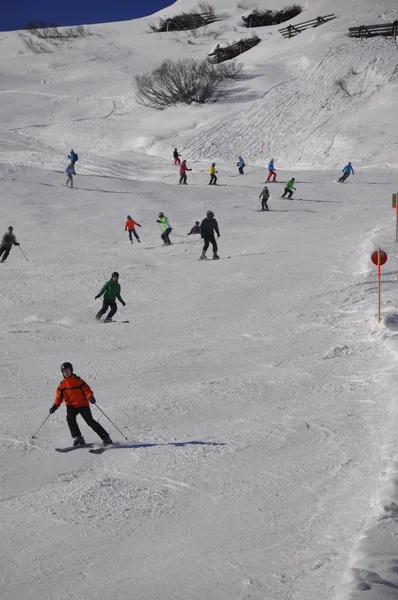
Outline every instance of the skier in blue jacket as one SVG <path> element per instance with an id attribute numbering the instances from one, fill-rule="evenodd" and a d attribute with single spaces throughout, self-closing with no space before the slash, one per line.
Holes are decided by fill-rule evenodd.
<path id="1" fill-rule="evenodd" d="M 343 174 L 338 180 L 338 182 L 342 183 L 348 178 L 351 173 L 354 174 L 354 170 L 350 161 L 343 169 Z"/>
<path id="2" fill-rule="evenodd" d="M 271 176 L 273 176 L 273 182 L 276 182 L 276 174 L 274 166 L 274 159 L 272 158 L 269 163 L 268 165 L 268 169 L 269 173 L 266 181 L 269 182 L 271 181 Z"/>
<path id="3" fill-rule="evenodd" d="M 245 163 L 241 155 L 240 157 L 239 155 L 237 165 L 239 172 L 239 174 L 244 174 L 244 172 L 243 170 L 245 166 Z"/>

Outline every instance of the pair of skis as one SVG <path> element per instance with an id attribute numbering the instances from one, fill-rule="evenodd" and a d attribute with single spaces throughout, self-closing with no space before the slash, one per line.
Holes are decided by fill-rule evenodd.
<path id="1" fill-rule="evenodd" d="M 84 448 L 84 449 L 88 449 L 89 452 L 93 454 L 102 454 L 107 448 L 111 448 L 114 444 L 109 444 L 105 446 L 99 448 L 95 448 L 93 443 L 86 443 L 84 444 L 80 444 L 76 446 L 72 446 L 61 448 L 55 448 L 56 451 L 60 453 L 68 453 L 72 451 Z"/>

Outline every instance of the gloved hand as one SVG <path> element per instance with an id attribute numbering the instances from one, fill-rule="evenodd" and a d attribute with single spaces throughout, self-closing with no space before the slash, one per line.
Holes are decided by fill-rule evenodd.
<path id="1" fill-rule="evenodd" d="M 54 405 L 49 409 L 49 413 L 52 414 L 58 409 L 58 406 L 56 405 Z"/>
<path id="2" fill-rule="evenodd" d="M 218 233 L 217 235 L 218 239 L 220 237 L 220 233 Z"/>
<path id="3" fill-rule="evenodd" d="M 96 297 L 95 295 L 95 299 L 98 299 L 99 298 L 98 294 Z"/>
<path id="4" fill-rule="evenodd" d="M 16 246 L 20 246 L 20 243 L 18 242 L 15 243 Z"/>
<path id="5" fill-rule="evenodd" d="M 122 300 L 122 305 L 124 306 L 127 304 L 123 301 Z"/>
<path id="6" fill-rule="evenodd" d="M 93 395 L 90 399 L 89 397 L 89 402 L 92 404 L 96 404 L 96 400 L 94 396 Z"/>
<path id="7" fill-rule="evenodd" d="M 160 222 L 162 221 L 158 220 L 155 222 L 162 223 Z"/>
<path id="8" fill-rule="evenodd" d="M 138 224 L 138 225 L 141 229 L 142 226 Z"/>

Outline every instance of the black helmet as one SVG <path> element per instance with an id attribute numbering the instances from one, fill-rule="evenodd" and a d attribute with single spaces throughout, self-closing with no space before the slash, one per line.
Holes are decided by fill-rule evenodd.
<path id="1" fill-rule="evenodd" d="M 61 366 L 61 372 L 63 373 L 65 369 L 70 369 L 72 372 L 73 374 L 73 365 L 69 362 L 64 362 Z"/>
<path id="2" fill-rule="evenodd" d="M 112 275 L 112 277 L 116 277 L 119 278 L 119 273 L 117 272 L 113 272 Z"/>
<path id="3" fill-rule="evenodd" d="M 291 181 L 295 181 L 295 179 L 296 178 L 292 177 Z"/>
<path id="4" fill-rule="evenodd" d="M 164 213 L 163 212 L 159 212 L 158 216 L 160 217 L 164 217 Z"/>
<path id="5" fill-rule="evenodd" d="M 214 216 L 214 212 L 210 210 L 208 212 L 207 210 L 206 216 L 209 218 L 213 218 Z"/>

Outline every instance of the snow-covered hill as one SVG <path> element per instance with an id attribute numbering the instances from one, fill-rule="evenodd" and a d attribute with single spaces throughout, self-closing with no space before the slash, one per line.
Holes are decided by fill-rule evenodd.
<path id="1" fill-rule="evenodd" d="M 392 0 L 308 1 L 294 23 L 334 12 L 336 20 L 286 41 L 274 27 L 256 29 L 262 43 L 239 58 L 247 73 L 220 102 L 154 112 L 134 102 L 133 75 L 147 72 L 165 58 L 205 57 L 215 44 L 251 35 L 239 18 L 253 7 L 281 9 L 286 2 L 256 3 L 214 0 L 220 20 L 196 36 L 189 33 L 150 34 L 149 23 L 196 7 L 196 0 L 179 0 L 160 14 L 136 21 L 88 27 L 92 35 L 65 44 L 52 54 L 29 54 L 17 33 L 0 33 L 0 177 L 1 183 L 0 234 L 11 224 L 20 243 L 0 267 L 2 319 L 0 325 L 0 600 L 132 600 L 306 600 L 310 598 L 388 600 L 397 597 L 396 374 L 398 317 L 395 224 L 390 195 L 397 191 L 397 46 L 392 39 L 353 40 L 346 37 L 349 25 L 394 21 L 398 13 Z M 93 387 L 99 405 L 112 423 L 94 406 L 92 411 L 118 444 L 97 456 L 84 449 L 61 455 L 54 448 L 71 444 L 63 407 L 50 417 L 32 440 L 52 404 L 65 360 Z M 93 320 L 101 302 L 94 298 L 115 269 L 119 272 L 125 306 L 116 317 L 130 323 L 100 324 Z M 198 261 L 202 244 L 198 236 L 185 235 L 212 208 L 220 225 L 219 261 Z M 382 271 L 382 322 L 377 324 L 377 278 L 369 255 L 380 244 L 390 256 Z M 280 183 L 270 184 L 270 213 L 257 212 L 270 156 L 274 156 Z M 188 186 L 177 186 L 178 170 L 170 158 L 175 145 L 189 162 Z M 65 188 L 66 157 L 72 147 L 79 153 L 74 191 Z M 163 247 L 156 219 L 161 209 L 171 220 L 173 246 Z M 130 244 L 123 228 L 128 213 L 140 223 L 140 243 Z M 343 186 L 333 182 L 350 159 L 356 171 Z M 286 181 L 295 176 L 295 200 L 280 199 Z M 208 168 L 216 160 L 220 186 L 208 187 Z M 246 174 L 239 177 L 235 164 L 238 153 L 246 157 Z M 88 442 L 99 440 L 83 422 L 82 430 Z M 346 79 L 349 96 L 335 84 L 338 78 Z"/>

